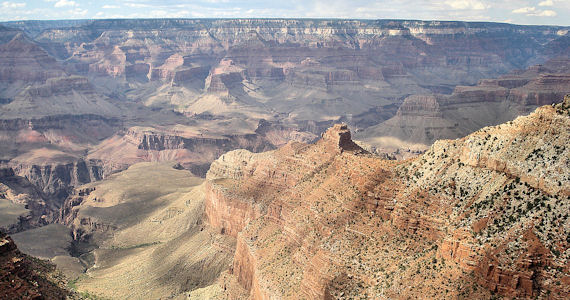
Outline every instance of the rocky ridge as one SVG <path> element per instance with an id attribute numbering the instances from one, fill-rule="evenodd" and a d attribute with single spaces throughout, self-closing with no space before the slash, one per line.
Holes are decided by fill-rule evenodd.
<path id="1" fill-rule="evenodd" d="M 482 129 L 462 139 L 436 142 L 423 156 L 403 162 L 385 161 L 354 148 L 344 149 L 346 135 L 341 126 L 332 127 L 315 145 L 292 143 L 271 152 L 252 154 L 241 150 L 228 153 L 213 163 L 207 177 L 206 212 L 209 222 L 223 233 L 238 237 L 231 275 L 253 300 L 271 297 L 294 298 L 343 298 L 353 296 L 378 297 L 489 297 L 495 293 L 509 297 L 547 297 L 561 300 L 569 293 L 568 286 L 568 190 L 567 150 L 570 96 L 562 104 L 540 107 L 536 112 L 506 124 Z M 232 286 L 232 278 L 217 284 Z"/>
<path id="2" fill-rule="evenodd" d="M 75 298 L 64 286 L 64 280 L 56 274 L 54 265 L 31 257 L 21 253 L 16 246 L 11 238 L 0 231 L 0 296 L 6 299 L 64 299 Z"/>
<path id="3" fill-rule="evenodd" d="M 275 126 L 267 122 L 260 121 L 255 131 L 236 132 L 232 134 L 225 134 L 220 130 L 213 130 L 218 126 L 214 120 L 210 127 L 204 128 L 196 126 L 181 126 L 147 127 L 137 126 L 129 128 L 124 132 L 120 132 L 104 141 L 89 153 L 88 158 L 100 162 L 105 174 L 110 174 L 116 171 L 121 170 L 137 162 L 148 161 L 156 162 L 175 161 L 199 176 L 204 176 L 209 167 L 210 163 L 224 153 L 233 149 L 242 148 L 255 152 L 267 151 L 284 144 L 289 140 L 313 141 L 314 135 L 302 131 L 292 126 Z"/>

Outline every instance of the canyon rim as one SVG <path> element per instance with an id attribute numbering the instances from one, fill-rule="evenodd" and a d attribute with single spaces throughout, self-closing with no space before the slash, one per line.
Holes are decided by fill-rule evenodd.
<path id="1" fill-rule="evenodd" d="M 111 18 L 70 20 L 20 20 L 0 22 L 0 298 L 21 299 L 569 299 L 570 290 L 570 27 L 559 25 L 515 25 L 510 23 L 384 19 L 310 18 Z M 545 7 L 559 4 L 547 1 L 527 13 L 551 15 Z M 81 8 L 81 1 L 59 1 L 52 4 Z M 18 3 L 3 2 L 6 11 L 19 8 Z"/>

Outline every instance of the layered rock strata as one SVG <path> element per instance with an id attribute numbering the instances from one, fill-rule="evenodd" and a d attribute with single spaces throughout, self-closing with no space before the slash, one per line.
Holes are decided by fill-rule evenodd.
<path id="1" fill-rule="evenodd" d="M 464 136 L 483 127 L 503 123 L 513 119 L 517 116 L 527 114 L 540 106 L 558 103 L 566 94 L 570 93 L 570 59 L 566 56 L 550 60 L 543 64 L 534 66 L 525 70 L 519 70 L 495 79 L 483 79 L 475 86 L 457 86 L 451 95 L 436 94 L 432 95 L 415 95 L 407 97 L 401 105 L 395 116 L 378 125 L 372 126 L 359 133 L 358 137 L 372 145 L 379 147 L 405 148 L 406 144 L 422 144 L 426 148 L 438 139 L 453 138 Z"/>
<path id="2" fill-rule="evenodd" d="M 509 297 L 548 297 L 562 300 L 568 293 L 568 217 L 568 153 L 567 149 L 570 97 L 562 104 L 542 107 L 530 115 L 502 125 L 482 129 L 462 139 L 437 142 L 424 154 L 414 159 L 399 163 L 382 160 L 353 146 L 345 127 L 334 126 L 314 145 L 291 143 L 277 150 L 260 154 L 252 154 L 243 150 L 227 153 L 213 163 L 207 177 L 206 216 L 222 233 L 238 237 L 232 275 L 252 299 L 281 298 L 344 298 L 352 296 L 379 297 L 433 297 L 437 298 L 488 297 L 495 293 Z"/>

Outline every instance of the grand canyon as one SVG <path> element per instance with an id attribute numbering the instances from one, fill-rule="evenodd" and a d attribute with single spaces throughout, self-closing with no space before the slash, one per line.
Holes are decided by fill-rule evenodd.
<path id="1" fill-rule="evenodd" d="M 396 298 L 471 299 L 519 298 L 568 299 L 570 288 L 570 26 L 542 26 L 481 22 L 396 20 L 303 19 L 112 19 L 102 20 L 0 21 L 0 298 L 15 299 L 279 299 L 389 299 Z"/>

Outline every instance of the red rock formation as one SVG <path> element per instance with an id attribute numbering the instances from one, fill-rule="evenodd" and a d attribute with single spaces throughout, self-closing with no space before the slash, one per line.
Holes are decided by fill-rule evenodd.
<path id="1" fill-rule="evenodd" d="M 439 104 L 437 101 L 436 96 L 430 95 L 414 95 L 406 98 L 398 110 L 396 115 L 400 117 L 407 116 L 412 116 L 431 117 L 433 118 L 438 117 L 442 117 L 442 114 L 439 108 Z"/>
<path id="2" fill-rule="evenodd" d="M 0 296 L 4 299 L 66 299 L 70 292 L 63 287 L 64 283 L 50 274 L 55 272 L 55 266 L 47 262 L 42 262 L 38 260 L 21 253 L 17 248 L 12 239 L 4 234 L 0 232 Z"/>
<path id="3" fill-rule="evenodd" d="M 118 170 L 122 170 L 135 163 L 145 161 L 177 161 L 200 176 L 204 176 L 209 164 L 223 153 L 236 148 L 245 148 L 257 152 L 269 150 L 274 148 L 273 144 L 267 141 L 264 137 L 253 133 L 249 134 L 221 135 L 179 131 L 174 128 L 168 128 L 133 127 L 104 141 L 90 153 L 89 159 L 101 161 L 105 174 L 109 174 Z"/>
<path id="4" fill-rule="evenodd" d="M 207 192 L 206 196 L 209 200 L 205 206 L 205 213 L 210 224 L 221 231 L 220 233 L 236 237 L 239 232 L 242 231 L 249 221 L 260 216 L 260 213 L 253 207 L 253 203 L 249 203 L 238 198 L 232 197 L 232 195 L 224 193 L 224 188 L 218 186 L 224 183 L 217 184 L 214 182 L 209 182 L 206 188 Z M 212 187 L 211 185 L 216 185 L 216 187 Z"/>
<path id="5" fill-rule="evenodd" d="M 209 70 L 205 67 L 198 66 L 186 65 L 186 60 L 181 54 L 173 54 L 160 66 L 152 68 L 149 75 L 151 81 L 164 81 L 178 83 L 188 82 L 192 80 L 201 79 L 203 80 L 207 75 Z"/>
<path id="6" fill-rule="evenodd" d="M 241 151 L 228 152 L 213 164 L 208 176 L 206 214 L 211 224 L 238 239 L 232 272 L 242 287 L 248 290 L 252 299 L 281 298 L 340 298 L 365 294 L 369 297 L 392 296 L 451 298 L 462 296 L 480 298 L 495 293 L 505 296 L 523 298 L 544 295 L 560 300 L 569 292 L 567 287 L 556 285 L 568 277 L 562 253 L 568 249 L 565 225 L 568 203 L 564 186 L 568 185 L 564 172 L 546 170 L 564 169 L 561 151 L 570 121 L 562 103 L 555 107 L 546 106 L 509 124 L 484 129 L 461 140 L 438 142 L 425 155 L 397 165 L 369 155 L 353 145 L 346 125 L 338 125 L 328 130 L 318 142 L 312 145 L 293 143 L 272 152 L 257 154 Z M 521 173 L 512 173 L 494 164 L 482 163 L 484 157 L 504 157 L 505 163 L 519 166 Z M 545 185 L 536 185 L 533 180 L 541 177 Z M 535 126 L 557 129 L 536 130 Z M 526 164 L 534 166 L 528 171 Z"/>

